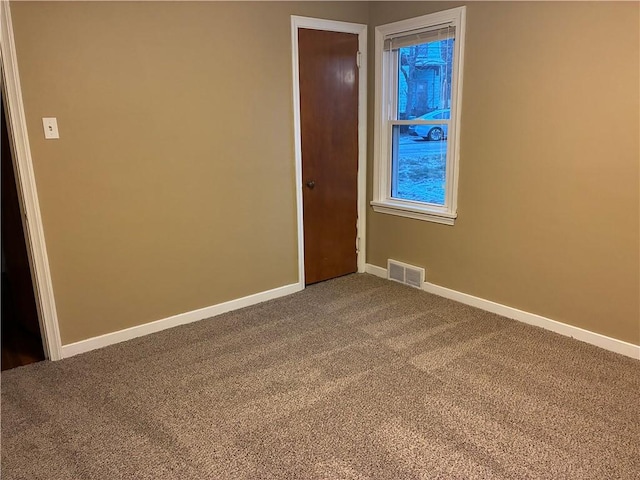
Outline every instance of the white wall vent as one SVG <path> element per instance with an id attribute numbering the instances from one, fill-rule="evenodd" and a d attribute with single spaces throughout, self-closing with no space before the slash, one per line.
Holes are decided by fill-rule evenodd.
<path id="1" fill-rule="evenodd" d="M 390 259 L 388 259 L 387 270 L 387 278 L 391 280 L 421 289 L 425 280 L 425 269 Z"/>

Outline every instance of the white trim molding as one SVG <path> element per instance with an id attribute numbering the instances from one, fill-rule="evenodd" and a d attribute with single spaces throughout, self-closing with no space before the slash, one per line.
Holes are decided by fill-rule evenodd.
<path id="1" fill-rule="evenodd" d="M 447 225 L 454 225 L 457 214 L 450 214 L 446 212 L 436 213 L 432 210 L 423 207 L 417 204 L 411 206 L 407 206 L 407 202 L 401 202 L 390 199 L 384 202 L 372 201 L 370 203 L 374 211 L 380 213 L 390 214 L 407 218 L 430 221 L 436 223 Z"/>
<path id="2" fill-rule="evenodd" d="M 154 333 L 181 325 L 192 323 L 220 315 L 228 312 L 292 294 L 301 290 L 301 286 L 297 283 L 266 291 L 207 307 L 176 315 L 163 319 L 144 324 L 65 345 L 62 348 L 62 357 L 66 358 L 93 350 Z"/>
<path id="3" fill-rule="evenodd" d="M 382 278 L 387 279 L 388 279 L 387 269 L 383 267 L 381 267 L 371 264 L 366 264 L 365 274 L 366 273 Z"/>
<path id="4" fill-rule="evenodd" d="M 367 152 L 367 25 L 291 15 L 291 33 L 293 88 L 294 134 L 297 214 L 299 283 L 304 286 L 304 230 L 303 207 L 302 162 L 300 114 L 299 64 L 298 49 L 298 29 L 302 28 L 355 34 L 358 35 L 358 46 L 360 54 L 359 71 L 358 130 L 358 207 L 357 236 L 356 240 L 358 272 L 363 273 L 365 269 L 366 249 L 366 174 Z"/>
<path id="5" fill-rule="evenodd" d="M 636 345 L 563 323 L 532 313 L 521 310 L 434 284 L 425 281 L 422 289 L 430 293 L 506 317 L 515 320 L 551 331 L 623 355 L 640 360 L 640 345 Z M 366 268 L 366 273 L 387 279 L 387 269 L 367 263 Z"/>
<path id="6" fill-rule="evenodd" d="M 2 0 L 0 4 L 0 43 L 3 89 L 6 101 L 5 105 L 19 193 L 23 210 L 27 246 L 33 276 L 34 288 L 45 355 L 49 360 L 58 360 L 62 358 L 60 334 L 51 276 L 37 191 L 29 142 L 15 47 L 9 2 Z"/>

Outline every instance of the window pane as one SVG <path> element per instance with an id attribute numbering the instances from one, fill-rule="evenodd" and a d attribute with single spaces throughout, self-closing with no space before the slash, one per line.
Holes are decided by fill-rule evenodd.
<path id="1" fill-rule="evenodd" d="M 454 39 L 450 38 L 442 40 L 433 41 L 398 49 L 398 62 L 397 119 L 403 120 L 417 118 L 444 110 L 448 112 L 451 105 L 451 89 Z M 449 117 L 440 115 L 440 119 Z"/>
<path id="2" fill-rule="evenodd" d="M 447 150 L 446 134 L 448 125 L 397 125 L 393 127 L 392 136 L 392 198 L 422 202 L 440 205 L 444 205 L 445 199 Z"/>

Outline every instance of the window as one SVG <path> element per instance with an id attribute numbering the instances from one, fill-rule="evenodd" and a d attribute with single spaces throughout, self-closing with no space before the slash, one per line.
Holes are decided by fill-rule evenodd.
<path id="1" fill-rule="evenodd" d="M 377 27 L 376 32 L 376 104 L 374 190 L 372 205 L 375 211 L 452 225 L 456 217 L 459 129 L 465 14 L 465 6 L 449 10 Z"/>

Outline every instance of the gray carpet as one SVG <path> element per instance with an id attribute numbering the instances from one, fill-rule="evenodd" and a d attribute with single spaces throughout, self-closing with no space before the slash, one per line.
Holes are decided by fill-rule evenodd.
<path id="1" fill-rule="evenodd" d="M 640 362 L 570 339 L 368 275 L 352 275 L 309 287 L 298 294 L 53 363 L 45 362 L 2 373 L 2 479 L 470 479 L 640 479 Z"/>

